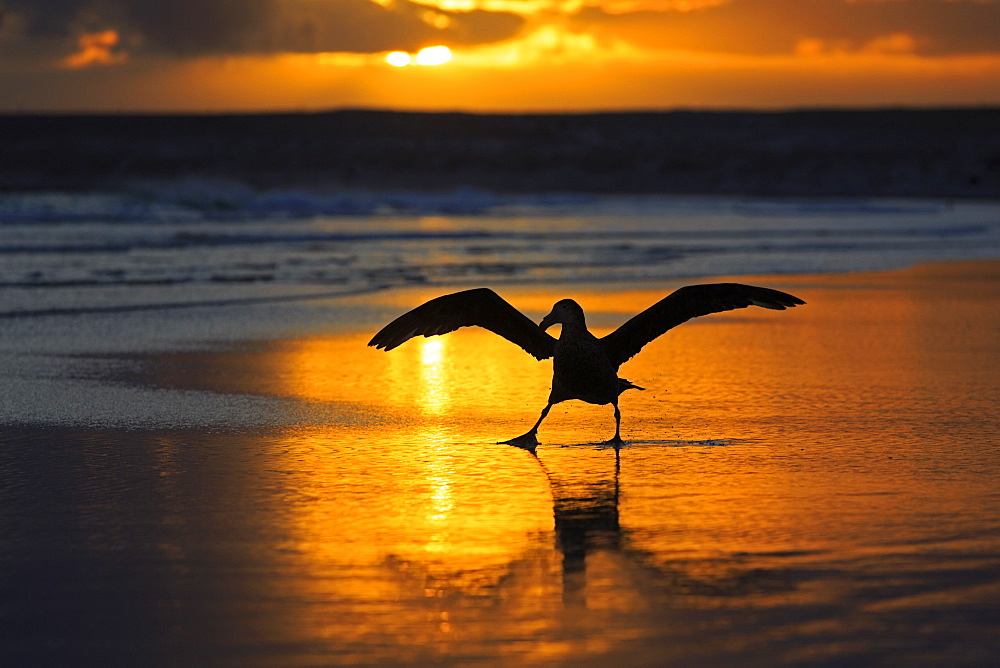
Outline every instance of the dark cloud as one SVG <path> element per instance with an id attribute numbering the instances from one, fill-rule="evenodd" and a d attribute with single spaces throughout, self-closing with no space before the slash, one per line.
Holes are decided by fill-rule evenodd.
<path id="1" fill-rule="evenodd" d="M 114 30 L 121 35 L 123 47 L 137 54 L 147 53 L 186 56 L 288 52 L 306 53 L 326 51 L 372 53 L 387 50 L 412 50 L 433 44 L 466 45 L 494 42 L 512 37 L 521 29 L 524 20 L 516 14 L 484 11 L 446 12 L 405 0 L 394 0 L 385 6 L 370 0 L 44 0 L 0 0 L 0 56 L 51 51 L 73 49 L 79 36 L 87 31 Z"/>
<path id="2" fill-rule="evenodd" d="M 609 14 L 596 7 L 584 9 L 573 18 L 578 28 L 601 30 L 641 45 L 675 49 L 725 53 L 776 54 L 793 52 L 802 39 L 821 40 L 833 48 L 848 50 L 863 49 L 874 41 L 889 35 L 905 33 L 914 36 L 916 52 L 933 55 L 1000 52 L 1000 2 L 975 0 L 751 0 L 732 0 L 726 3 L 693 11 L 642 11 L 620 14 Z"/>
<path id="3" fill-rule="evenodd" d="M 384 5 L 371 0 L 0 0 L 0 66 L 9 70 L 28 64 L 52 65 L 78 50 L 81 34 L 115 30 L 120 39 L 110 50 L 127 54 L 132 62 L 146 55 L 187 56 L 333 52 L 374 53 L 389 50 L 414 50 L 433 44 L 464 46 L 501 41 L 516 36 L 526 23 L 520 15 L 507 12 L 446 12 L 409 0 L 393 0 Z M 1000 0 L 733 0 L 693 11 L 642 11 L 609 14 L 598 6 L 585 8 L 562 24 L 569 29 L 617 37 L 643 46 L 722 53 L 767 54 L 791 53 L 806 40 L 825 49 L 860 50 L 881 43 L 885 48 L 903 50 L 910 48 L 927 55 L 1000 53 Z M 534 26 L 548 18 L 541 16 L 532 19 Z M 914 38 L 909 41 L 897 37 L 904 33 Z"/>

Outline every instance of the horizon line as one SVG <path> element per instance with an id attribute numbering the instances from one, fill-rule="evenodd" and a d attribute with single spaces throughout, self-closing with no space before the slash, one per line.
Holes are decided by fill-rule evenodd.
<path id="1" fill-rule="evenodd" d="M 99 109 L 64 110 L 32 110 L 0 109 L 0 117 L 169 117 L 282 116 L 315 116 L 354 113 L 413 115 L 520 116 L 598 116 L 631 115 L 702 114 L 753 114 L 768 115 L 817 113 L 951 112 L 975 112 L 1000 111 L 1000 104 L 984 103 L 976 104 L 923 105 L 915 104 L 853 105 L 809 105 L 782 107 L 704 107 L 685 106 L 671 107 L 606 108 L 559 110 L 523 110 L 519 111 L 448 109 L 435 110 L 406 108 L 351 106 L 318 108 L 276 109 L 252 109 L 122 110 Z"/>

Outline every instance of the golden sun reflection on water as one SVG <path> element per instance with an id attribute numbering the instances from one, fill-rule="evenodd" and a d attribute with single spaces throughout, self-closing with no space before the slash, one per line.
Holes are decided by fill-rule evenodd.
<path id="1" fill-rule="evenodd" d="M 445 349 L 448 343 L 442 338 L 423 338 L 419 341 L 420 351 L 420 382 L 423 392 L 420 404 L 424 411 L 431 415 L 442 415 L 451 403 L 450 388 L 453 380 L 448 372 L 449 368 L 443 363 L 446 354 Z"/>
<path id="2" fill-rule="evenodd" d="M 940 269 L 766 283 L 804 297 L 809 305 L 786 312 L 748 310 L 712 316 L 685 324 L 648 346 L 620 374 L 649 390 L 622 395 L 623 435 L 630 443 L 619 452 L 591 445 L 614 430 L 610 408 L 570 402 L 556 406 L 540 430 L 538 456 L 495 442 L 522 433 L 534 422 L 548 392 L 551 369 L 490 332 L 471 330 L 411 341 L 388 353 L 365 347 L 369 333 L 281 342 L 262 354 L 212 355 L 210 364 L 249 369 L 241 388 L 356 411 L 342 420 L 286 428 L 268 447 L 269 493 L 282 500 L 258 511 L 257 523 L 281 537 L 280 588 L 296 614 L 287 631 L 299 643 L 326 637 L 331 647 L 364 647 L 355 660 L 398 662 L 497 656 L 511 660 L 568 662 L 625 647 L 640 661 L 691 660 L 718 633 L 736 658 L 771 651 L 761 625 L 771 624 L 807 644 L 833 648 L 859 624 L 874 628 L 930 613 L 915 592 L 935 592 L 934 607 L 981 599 L 993 590 L 998 526 L 994 485 L 1000 463 L 982 439 L 997 435 L 1000 313 L 995 271 L 969 280 Z M 652 290 L 567 290 L 587 310 L 592 330 L 604 333 L 664 295 L 667 287 Z M 549 293 L 513 288 L 504 295 L 534 318 L 555 300 Z M 403 311 L 433 294 L 387 295 Z M 950 559 L 966 569 L 958 576 L 941 564 Z"/>

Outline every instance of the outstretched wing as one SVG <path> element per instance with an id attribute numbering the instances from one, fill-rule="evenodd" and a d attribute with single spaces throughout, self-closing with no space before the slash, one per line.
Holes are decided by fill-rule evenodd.
<path id="1" fill-rule="evenodd" d="M 380 349 L 391 350 L 414 336 L 422 335 L 426 337 L 448 333 L 465 326 L 480 326 L 502 336 L 520 347 L 539 360 L 552 357 L 556 340 L 489 288 L 477 288 L 435 298 L 395 319 L 376 334 L 368 344 Z"/>
<path id="2" fill-rule="evenodd" d="M 789 294 L 771 289 L 733 283 L 720 283 L 688 286 L 681 288 L 634 317 L 610 334 L 601 339 L 610 360 L 616 365 L 620 365 L 638 353 L 642 347 L 670 329 L 694 317 L 746 307 L 753 305 L 775 310 L 781 310 L 806 303 L 800 299 Z"/>

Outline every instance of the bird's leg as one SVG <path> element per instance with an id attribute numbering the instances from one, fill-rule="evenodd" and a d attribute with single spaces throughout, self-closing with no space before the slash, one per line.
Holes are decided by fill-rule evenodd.
<path id="1" fill-rule="evenodd" d="M 621 414 L 617 402 L 613 402 L 614 414 L 616 422 L 616 431 L 613 438 L 605 442 L 606 445 L 620 445 L 624 443 L 620 436 L 620 430 Z"/>
<path id="2" fill-rule="evenodd" d="M 543 409 L 540 416 L 532 428 L 526 433 L 520 436 L 501 443 L 529 449 L 533 450 L 538 444 L 536 435 L 539 427 L 551 408 L 552 404 L 548 403 Z"/>

